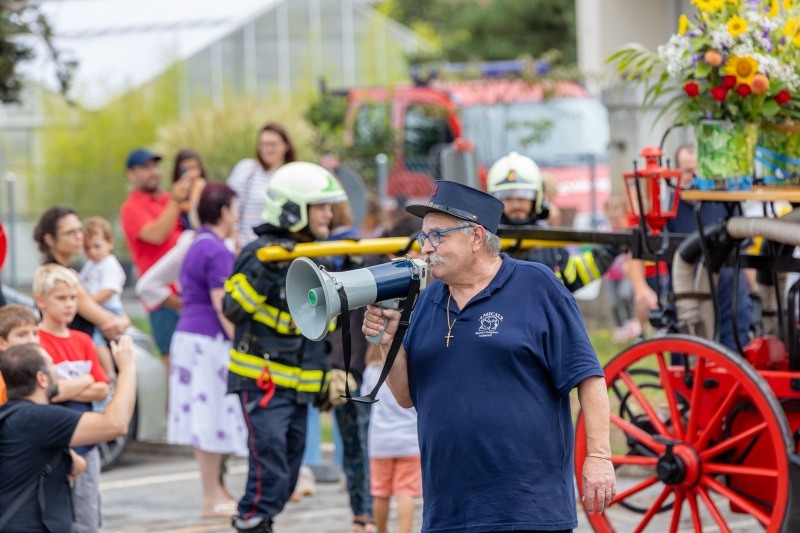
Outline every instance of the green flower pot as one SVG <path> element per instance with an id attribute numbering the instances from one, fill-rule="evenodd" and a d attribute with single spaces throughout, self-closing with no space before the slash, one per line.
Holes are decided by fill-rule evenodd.
<path id="1" fill-rule="evenodd" d="M 759 146 L 757 147 L 756 160 L 759 165 L 765 186 L 796 186 L 800 184 L 800 124 L 779 124 L 764 127 L 761 131 Z"/>
<path id="2" fill-rule="evenodd" d="M 747 190 L 752 189 L 755 154 L 759 133 L 759 124 L 748 124 L 744 126 L 729 121 L 711 120 L 703 120 L 695 127 L 698 161 L 697 176 L 693 182 L 693 186 L 702 190 Z"/>

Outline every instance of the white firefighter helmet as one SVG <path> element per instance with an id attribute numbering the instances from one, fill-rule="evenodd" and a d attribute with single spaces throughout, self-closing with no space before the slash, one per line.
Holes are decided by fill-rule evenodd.
<path id="1" fill-rule="evenodd" d="M 304 162 L 293 162 L 280 167 L 272 176 L 267 187 L 263 217 L 266 223 L 297 233 L 308 225 L 308 205 L 343 202 L 347 200 L 346 193 L 338 180 L 331 172 L 316 164 Z"/>
<path id="2" fill-rule="evenodd" d="M 487 180 L 487 192 L 499 199 L 512 198 L 521 198 L 533 200 L 534 204 L 534 210 L 537 215 L 541 214 L 543 201 L 543 181 L 539 167 L 531 158 L 512 152 L 506 156 L 499 159 L 490 168 Z"/>

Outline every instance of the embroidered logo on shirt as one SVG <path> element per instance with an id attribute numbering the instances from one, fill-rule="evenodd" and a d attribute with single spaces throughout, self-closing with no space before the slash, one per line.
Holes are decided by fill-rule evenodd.
<path id="1" fill-rule="evenodd" d="M 478 330 L 474 333 L 480 337 L 489 337 L 498 333 L 497 328 L 503 320 L 503 316 L 495 312 L 487 312 L 482 315 L 479 320 L 480 324 Z"/>

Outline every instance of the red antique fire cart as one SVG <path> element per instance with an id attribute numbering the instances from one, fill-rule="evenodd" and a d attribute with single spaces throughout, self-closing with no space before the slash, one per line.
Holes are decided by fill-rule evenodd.
<path id="1" fill-rule="evenodd" d="M 695 202 L 695 216 L 699 222 L 701 202 L 722 202 L 730 217 L 687 236 L 661 233 L 668 218 L 675 216 L 678 203 L 680 173 L 661 166 L 661 150 L 644 150 L 645 166 L 626 175 L 630 204 L 639 228 L 610 232 L 565 230 L 536 227 L 500 226 L 499 233 L 505 246 L 525 248 L 536 245 L 578 243 L 614 244 L 630 251 L 634 258 L 671 262 L 674 308 L 666 303 L 650 317 L 660 332 L 656 337 L 630 346 L 608 363 L 604 370 L 611 403 L 612 460 L 617 473 L 618 492 L 606 513 L 587 515 L 592 526 L 600 532 L 657 531 L 735 531 L 800 532 L 800 454 L 800 339 L 798 329 L 800 280 L 787 289 L 787 273 L 800 272 L 800 259 L 792 258 L 793 249 L 800 244 L 800 208 L 778 219 L 771 208 L 777 200 L 800 203 L 800 188 L 756 188 L 751 191 L 682 191 L 682 198 Z M 762 314 L 751 342 L 732 351 L 720 342 L 720 312 L 716 284 L 721 266 L 757 271 L 758 291 Z M 301 245 L 291 252 L 275 246 L 258 251 L 261 261 L 287 260 L 306 255 L 404 253 L 415 244 L 413 239 L 399 238 Z M 575 462 L 579 486 L 586 452 L 585 422 L 579 415 L 576 427 Z M 745 201 L 762 202 L 764 217 L 745 218 L 740 205 Z M 741 253 L 742 243 L 757 237 L 764 240 L 759 254 Z M 731 307 L 738 308 L 735 296 Z"/>
<path id="2" fill-rule="evenodd" d="M 658 236 L 667 218 L 674 215 L 678 190 L 675 172 L 659 167 L 659 149 L 644 154 L 649 163 L 625 177 L 632 209 L 640 222 L 640 245 L 631 248 L 635 257 L 671 261 L 675 312 L 665 304 L 653 318 L 662 329 L 662 335 L 633 345 L 612 359 L 604 368 L 611 404 L 612 459 L 618 478 L 618 493 L 604 515 L 586 515 L 596 531 L 741 531 L 800 532 L 800 454 L 800 344 L 798 336 L 799 281 L 787 288 L 787 272 L 800 272 L 800 263 L 791 253 L 800 242 L 800 209 L 778 220 L 769 207 L 778 201 L 800 202 L 799 188 L 757 188 L 751 191 L 683 191 L 683 199 L 695 202 L 697 218 L 700 202 L 723 202 L 731 216 L 725 221 L 678 239 Z M 755 338 L 735 352 L 720 343 L 720 310 L 715 286 L 721 265 L 756 270 L 762 311 Z M 586 453 L 586 436 L 583 418 L 579 417 L 576 428 L 575 464 L 578 483 Z M 763 202 L 764 218 L 746 218 L 741 215 L 741 201 Z M 758 255 L 741 253 L 742 243 L 755 236 L 765 239 Z M 603 242 L 603 237 L 593 236 L 592 241 Z"/>

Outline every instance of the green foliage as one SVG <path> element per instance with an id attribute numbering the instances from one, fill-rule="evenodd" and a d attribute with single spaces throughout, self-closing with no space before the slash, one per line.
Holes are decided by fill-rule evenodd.
<path id="1" fill-rule="evenodd" d="M 313 131 L 302 116 L 300 105 L 277 107 L 272 100 L 257 100 L 250 98 L 238 98 L 217 107 L 198 107 L 185 117 L 172 121 L 158 129 L 155 149 L 167 158 L 163 165 L 165 175 L 171 175 L 173 168 L 172 158 L 180 149 L 191 148 L 200 153 L 210 180 L 225 181 L 238 160 L 255 156 L 258 132 L 266 123 L 275 122 L 285 127 L 294 145 L 299 160 L 314 161 L 318 159 L 312 146 Z"/>
<path id="2" fill-rule="evenodd" d="M 316 153 L 321 155 L 329 153 L 342 153 L 344 148 L 344 133 L 347 108 L 347 100 L 345 96 L 329 93 L 325 93 L 310 105 L 304 117 L 314 128 L 311 144 Z"/>
<path id="3" fill-rule="evenodd" d="M 18 65 L 33 58 L 34 54 L 32 48 L 19 40 L 21 36 L 35 36 L 43 42 L 48 52 L 49 59 L 53 66 L 61 93 L 66 95 L 71 85 L 73 74 L 77 66 L 76 62 L 63 56 L 52 44 L 53 32 L 48 21 L 39 10 L 38 3 L 21 0 L 5 0 L 0 3 L 0 102 L 9 103 L 19 103 L 23 84 L 17 72 Z"/>
<path id="4" fill-rule="evenodd" d="M 425 36 L 432 36 L 440 51 L 434 56 L 413 58 L 415 63 L 433 60 L 458 61 L 511 59 L 523 55 L 538 56 L 553 48 L 563 51 L 565 63 L 574 63 L 577 59 L 577 50 L 575 28 L 575 3 L 556 0 L 485 0 L 481 2 L 466 0 L 385 0 L 380 7 L 383 12 Z"/>
<path id="5" fill-rule="evenodd" d="M 356 171 L 367 183 L 375 181 L 375 155 L 382 153 L 391 158 L 395 151 L 397 136 L 391 124 L 390 108 L 387 104 L 379 103 L 363 102 L 355 112 L 351 124 L 347 124 L 347 98 L 333 94 L 325 94 L 310 105 L 305 117 L 315 130 L 311 144 L 320 156 L 329 152 L 339 155 L 342 163 Z"/>
<path id="6" fill-rule="evenodd" d="M 552 131 L 554 123 L 551 119 L 540 119 L 536 120 L 511 120 L 508 124 L 508 129 L 513 130 L 517 129 L 524 130 L 529 130 L 520 138 L 520 142 L 523 147 L 527 147 L 534 144 L 539 144 L 547 141 Z"/>
<path id="7" fill-rule="evenodd" d="M 174 67 L 153 83 L 118 98 L 99 111 L 80 109 L 68 109 L 61 105 L 46 104 L 45 115 L 60 126 L 43 130 L 40 137 L 43 163 L 41 181 L 29 183 L 30 208 L 37 212 L 56 204 L 73 206 L 82 216 L 101 215 L 116 220 L 119 207 L 126 196 L 127 184 L 124 174 L 124 164 L 128 153 L 136 147 L 151 146 L 155 140 L 157 128 L 161 123 L 178 118 L 178 96 L 180 73 Z"/>

